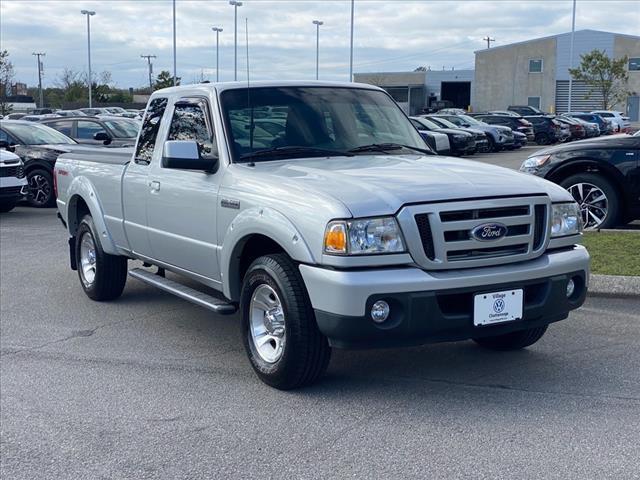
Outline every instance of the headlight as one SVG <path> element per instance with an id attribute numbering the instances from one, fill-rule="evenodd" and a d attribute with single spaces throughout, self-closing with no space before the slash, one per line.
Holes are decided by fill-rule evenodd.
<path id="1" fill-rule="evenodd" d="M 550 160 L 551 155 L 537 155 L 527 158 L 523 163 L 521 167 L 522 170 L 529 169 L 534 170 L 546 164 Z"/>
<path id="2" fill-rule="evenodd" d="M 582 231 L 582 222 L 579 207 L 577 203 L 565 203 L 561 204 L 552 204 L 552 216 L 551 237 L 559 237 L 578 234 Z"/>
<path id="3" fill-rule="evenodd" d="M 383 217 L 381 218 L 360 219 L 345 221 L 332 221 L 326 227 L 324 239 L 324 252 L 328 254 L 351 255 L 386 253 L 399 253 L 405 250 L 400 230 L 396 221 L 393 217 Z"/>

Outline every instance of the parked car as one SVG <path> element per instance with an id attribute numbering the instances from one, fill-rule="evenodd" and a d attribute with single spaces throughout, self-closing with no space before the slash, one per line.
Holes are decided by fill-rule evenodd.
<path id="1" fill-rule="evenodd" d="M 82 144 L 97 145 L 107 145 L 113 147 L 134 146 L 141 123 L 135 120 L 121 117 L 110 117 L 102 116 L 98 118 L 88 117 L 65 118 L 51 119 L 40 122 L 60 132 Z"/>
<path id="2" fill-rule="evenodd" d="M 600 135 L 606 135 L 614 133 L 613 122 L 605 119 L 597 114 L 582 112 L 570 112 L 563 115 L 574 118 L 578 118 L 588 122 L 595 123 L 597 124 L 600 130 Z"/>
<path id="3" fill-rule="evenodd" d="M 467 111 L 463 109 L 459 108 L 444 108 L 439 110 L 438 109 L 437 113 L 443 115 L 463 115 L 467 113 Z"/>
<path id="4" fill-rule="evenodd" d="M 0 213 L 6 213 L 12 210 L 18 201 L 22 196 L 21 191 L 26 186 L 27 182 L 25 175 L 23 161 L 16 155 L 8 151 L 0 149 Z"/>
<path id="5" fill-rule="evenodd" d="M 31 115 L 32 114 L 21 117 L 20 119 L 24 121 L 37 122 L 41 121 L 42 120 L 54 118 L 58 118 L 60 117 L 56 114 L 47 114 Z"/>
<path id="6" fill-rule="evenodd" d="M 512 105 L 507 108 L 507 110 L 518 114 L 522 116 L 530 116 L 549 115 L 538 108 L 530 106 L 524 105 Z"/>
<path id="7" fill-rule="evenodd" d="M 29 111 L 30 116 L 31 115 L 37 115 L 54 114 L 55 110 L 51 108 L 37 108 Z"/>
<path id="8" fill-rule="evenodd" d="M 586 229 L 610 228 L 635 219 L 640 219 L 640 137 L 623 135 L 589 140 L 553 147 L 538 151 L 523 162 L 521 170 L 555 182 L 568 190 L 580 206 L 582 221 Z"/>
<path id="9" fill-rule="evenodd" d="M 514 139 L 514 143 L 513 147 L 510 148 L 512 149 L 518 149 L 526 145 L 528 140 L 526 135 L 520 132 L 516 131 L 513 132 Z"/>
<path id="10" fill-rule="evenodd" d="M 453 129 L 448 128 L 444 128 L 439 124 L 434 122 L 428 117 L 421 116 L 423 117 L 411 117 L 412 119 L 420 124 L 422 130 L 433 131 L 447 135 L 450 145 L 451 151 L 451 155 L 458 156 L 470 155 L 475 151 L 476 147 L 474 136 L 470 133 L 457 128 Z"/>
<path id="11" fill-rule="evenodd" d="M 60 117 L 72 117 L 87 116 L 85 113 L 80 110 L 56 110 L 55 114 Z"/>
<path id="12" fill-rule="evenodd" d="M 482 152 L 486 152 L 490 150 L 490 142 L 483 130 L 471 127 L 462 127 L 448 120 L 445 116 L 435 115 L 429 115 L 428 118 L 439 125 L 444 128 L 457 129 L 467 132 L 473 135 L 473 138 L 475 142 L 475 149 L 470 153 Z"/>
<path id="13" fill-rule="evenodd" d="M 108 115 L 109 115 L 109 112 L 102 108 L 82 108 L 78 109 L 81 111 L 85 114 L 89 116 Z"/>
<path id="14" fill-rule="evenodd" d="M 614 125 L 614 130 L 617 132 L 626 132 L 630 127 L 630 119 L 623 112 L 608 110 L 597 110 L 590 113 L 598 115 L 601 117 L 612 121 Z"/>
<path id="15" fill-rule="evenodd" d="M 578 122 L 583 126 L 585 130 L 585 138 L 591 138 L 600 136 L 600 129 L 597 123 L 588 122 L 582 119 L 573 117 L 566 117 L 565 115 L 561 115 L 561 117 L 566 118 L 570 118 Z"/>
<path id="16" fill-rule="evenodd" d="M 495 110 L 491 111 L 485 113 L 495 115 L 504 115 L 514 117 L 521 117 L 522 115 L 513 111 L 505 110 Z"/>
<path id="17" fill-rule="evenodd" d="M 570 131 L 570 138 L 567 140 L 580 140 L 586 138 L 586 131 L 584 125 L 576 119 L 571 117 L 563 116 L 555 116 L 554 120 L 568 126 Z"/>
<path id="18" fill-rule="evenodd" d="M 471 128 L 477 131 L 479 130 L 485 134 L 487 141 L 487 147 L 486 151 L 496 152 L 505 149 L 510 149 L 514 147 L 513 131 L 509 127 L 494 125 L 490 125 L 473 117 L 466 115 L 457 115 L 455 116 L 444 116 L 445 119 L 460 128 Z"/>
<path id="19" fill-rule="evenodd" d="M 0 125 L 0 148 L 12 150 L 23 160 L 28 184 L 22 191 L 28 203 L 34 207 L 50 207 L 55 205 L 55 199 L 53 179 L 53 167 L 58 156 L 63 153 L 68 153 L 78 146 L 76 142 L 59 132 L 42 124 L 20 120 L 1 120 Z"/>
<path id="20" fill-rule="evenodd" d="M 540 145 L 546 145 L 563 141 L 571 137 L 570 131 L 568 127 L 564 128 L 561 126 L 560 122 L 554 121 L 554 116 L 545 115 L 541 116 L 526 116 L 525 119 L 532 123 L 534 130 L 535 142 Z"/>
<path id="21" fill-rule="evenodd" d="M 17 120 L 22 118 L 27 115 L 27 113 L 19 112 L 13 112 L 15 113 L 11 113 L 3 118 L 6 120 Z"/>
<path id="22" fill-rule="evenodd" d="M 258 377 L 272 387 L 286 390 L 316 383 L 328 366 L 332 347 L 349 348 L 397 347 L 439 341 L 471 339 L 494 350 L 522 349 L 541 339 L 550 323 L 562 320 L 585 301 L 590 257 L 580 244 L 579 208 L 567 191 L 549 182 L 491 165 L 432 155 L 401 109 L 385 91 L 367 84 L 271 81 L 244 86 L 239 84 L 189 85 L 153 92 L 135 151 L 104 149 L 60 157 L 56 167 L 59 215 L 69 235 L 70 266 L 78 271 L 80 288 L 94 301 L 112 300 L 120 296 L 129 276 L 221 314 L 240 313 L 242 340 L 248 359 Z M 254 143 L 247 106 L 247 92 L 254 107 L 282 105 L 286 110 L 286 136 Z M 128 270 L 129 258 L 158 267 L 158 274 L 141 266 Z M 163 277 L 165 269 L 174 273 L 171 279 Z M 202 291 L 188 286 L 200 282 Z"/>
<path id="23" fill-rule="evenodd" d="M 430 131 L 423 127 L 421 123 L 413 117 L 410 117 L 411 121 L 425 141 L 433 151 L 441 155 L 450 155 L 451 151 L 451 148 L 448 136 L 446 134 L 435 131 Z"/>
<path id="24" fill-rule="evenodd" d="M 493 113 L 495 114 L 477 114 L 472 117 L 489 125 L 499 125 L 511 128 L 512 132 L 519 132 L 524 134 L 528 141 L 534 141 L 535 137 L 533 125 L 527 120 L 518 115 L 501 115 Z"/>

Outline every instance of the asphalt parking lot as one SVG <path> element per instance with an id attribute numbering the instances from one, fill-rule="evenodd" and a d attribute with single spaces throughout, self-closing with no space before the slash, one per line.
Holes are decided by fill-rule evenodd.
<path id="1" fill-rule="evenodd" d="M 526 351 L 511 353 L 485 352 L 470 341 L 387 351 L 335 351 L 327 374 L 318 386 L 294 392 L 279 392 L 264 385 L 254 376 L 240 344 L 237 317 L 221 317 L 130 279 L 121 300 L 109 303 L 93 303 L 81 291 L 76 274 L 67 268 L 66 234 L 52 211 L 18 208 L 0 219 L 0 323 L 1 477 L 6 479 L 163 478 L 476 478 L 638 478 L 640 451 L 640 299 L 593 298 L 563 322 L 553 325 L 541 341 Z"/>

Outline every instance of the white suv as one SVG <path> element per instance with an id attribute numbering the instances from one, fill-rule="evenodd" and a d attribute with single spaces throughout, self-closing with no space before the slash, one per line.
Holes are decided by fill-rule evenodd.
<path id="1" fill-rule="evenodd" d="M 23 163 L 19 156 L 5 150 L 0 150 L 0 213 L 4 213 L 8 212 L 14 208 L 17 202 L 21 197 L 21 189 L 28 184 L 24 172 Z"/>
<path id="2" fill-rule="evenodd" d="M 616 111 L 604 110 L 599 111 L 593 111 L 590 113 L 599 115 L 604 118 L 613 122 L 614 126 L 614 130 L 617 132 L 624 132 L 629 129 L 630 125 L 629 117 L 625 116 L 622 112 Z"/>

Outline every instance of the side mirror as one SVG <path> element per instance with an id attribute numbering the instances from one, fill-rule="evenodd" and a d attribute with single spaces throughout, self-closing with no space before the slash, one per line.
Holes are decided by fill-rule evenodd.
<path id="1" fill-rule="evenodd" d="M 111 143 L 112 139 L 110 135 L 103 131 L 95 133 L 93 139 L 95 140 L 104 142 L 105 145 L 109 145 Z"/>
<path id="2" fill-rule="evenodd" d="M 4 149 L 11 152 L 15 151 L 15 146 L 9 142 L 5 140 L 0 140 L 0 149 Z"/>
<path id="3" fill-rule="evenodd" d="M 165 168 L 198 170 L 211 171 L 215 169 L 218 162 L 218 158 L 202 158 L 200 154 L 198 143 L 193 140 L 173 140 L 165 142 L 164 147 L 162 161 L 162 166 Z"/>

